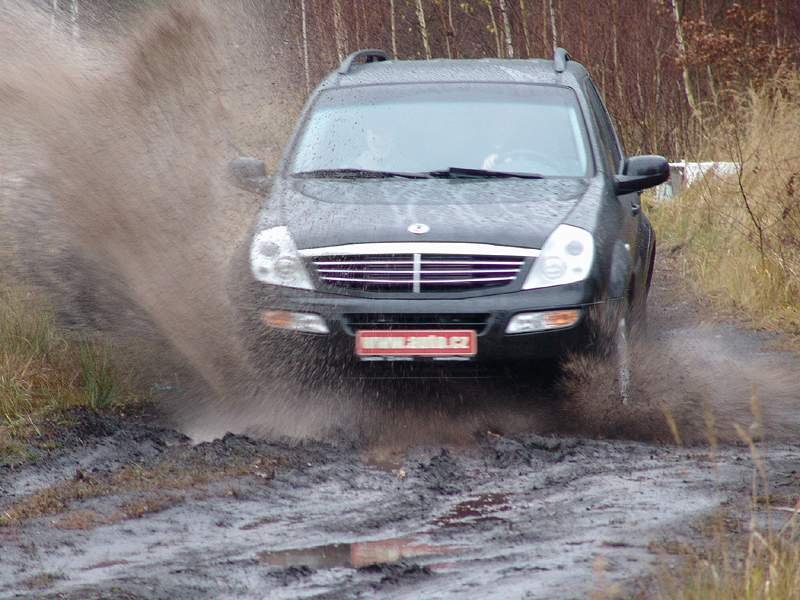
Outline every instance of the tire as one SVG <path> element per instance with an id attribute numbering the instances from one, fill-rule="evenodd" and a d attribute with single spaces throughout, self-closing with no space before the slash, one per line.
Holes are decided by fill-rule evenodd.
<path id="1" fill-rule="evenodd" d="M 613 377 L 609 400 L 627 405 L 631 402 L 632 376 L 631 342 L 634 331 L 638 331 L 638 327 L 635 323 L 638 311 L 632 310 L 630 303 L 627 299 L 619 303 L 619 306 L 605 314 L 593 318 L 594 336 L 593 341 L 584 353 L 593 361 L 597 361 L 605 366 L 602 372 L 607 372 L 609 377 Z"/>
<path id="2" fill-rule="evenodd" d="M 630 309 L 626 301 L 622 306 L 615 330 L 611 355 L 613 361 L 615 382 L 614 390 L 622 404 L 626 405 L 630 402 L 631 394 L 632 365 L 631 348 L 631 339 L 633 328 L 634 313 Z"/>

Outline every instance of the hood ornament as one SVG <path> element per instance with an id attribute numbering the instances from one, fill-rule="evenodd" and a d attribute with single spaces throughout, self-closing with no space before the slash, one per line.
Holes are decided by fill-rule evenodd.
<path id="1" fill-rule="evenodd" d="M 431 228 L 427 225 L 422 223 L 414 223 L 408 227 L 408 231 L 413 234 L 418 235 L 424 234 L 429 232 Z"/>

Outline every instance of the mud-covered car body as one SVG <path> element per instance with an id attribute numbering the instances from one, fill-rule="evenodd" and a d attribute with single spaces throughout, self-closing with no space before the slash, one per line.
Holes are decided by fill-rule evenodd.
<path id="1" fill-rule="evenodd" d="M 373 50 L 354 54 L 312 93 L 276 174 L 270 179 L 265 204 L 237 262 L 247 296 L 238 298 L 249 334 L 301 348 L 322 350 L 328 357 L 370 360 L 499 360 L 556 357 L 592 346 L 605 315 L 645 304 L 655 252 L 655 236 L 640 207 L 640 190 L 664 181 L 669 171 L 662 157 L 626 158 L 605 107 L 585 69 L 560 50 L 553 60 L 461 60 L 393 61 Z M 234 167 L 240 179 L 257 190 L 267 180 L 246 161 Z"/>

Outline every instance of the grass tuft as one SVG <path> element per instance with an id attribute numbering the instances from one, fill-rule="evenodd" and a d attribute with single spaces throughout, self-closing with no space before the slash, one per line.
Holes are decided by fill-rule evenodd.
<path id="1" fill-rule="evenodd" d="M 684 566 L 675 572 L 663 572 L 655 598 L 676 600 L 800 600 L 800 543 L 796 526 L 791 526 L 789 530 L 770 535 L 755 530 L 739 545 L 719 541 L 724 534 L 718 533 L 716 547 L 704 552 L 684 546 L 679 553 L 683 555 Z"/>
<path id="2" fill-rule="evenodd" d="M 112 405 L 119 391 L 119 380 L 109 362 L 106 350 L 86 342 L 82 342 L 79 349 L 79 357 L 83 390 L 89 407 L 95 409 L 106 409 Z"/>
<path id="3" fill-rule="evenodd" d="M 26 461 L 31 455 L 24 442 L 40 433 L 37 425 L 45 417 L 76 407 L 85 407 L 95 410 L 103 410 L 130 403 L 136 399 L 131 379 L 128 374 L 117 368 L 110 357 L 108 348 L 96 340 L 80 339 L 58 328 L 53 311 L 32 292 L 18 288 L 7 287 L 0 283 L 0 463 L 15 464 Z"/>

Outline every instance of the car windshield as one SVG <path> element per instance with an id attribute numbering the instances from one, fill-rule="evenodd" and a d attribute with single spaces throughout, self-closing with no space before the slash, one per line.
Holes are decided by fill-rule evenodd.
<path id="1" fill-rule="evenodd" d="M 325 177 L 338 170 L 379 172 L 383 175 L 438 172 L 452 168 L 548 176 L 583 177 L 588 175 L 591 165 L 584 124 L 576 96 L 569 88 L 524 84 L 452 84 L 420 84 L 368 86 L 324 91 L 318 98 L 295 145 L 289 164 L 290 173 Z"/>

